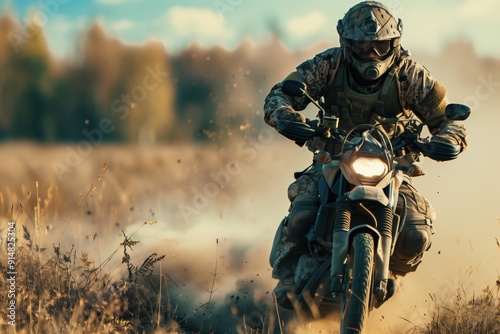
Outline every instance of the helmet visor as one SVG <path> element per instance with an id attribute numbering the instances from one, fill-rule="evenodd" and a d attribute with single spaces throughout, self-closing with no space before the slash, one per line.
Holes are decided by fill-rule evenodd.
<path id="1" fill-rule="evenodd" d="M 379 56 L 383 57 L 390 53 L 392 47 L 391 44 L 391 40 L 371 41 L 364 41 L 352 40 L 352 49 L 356 55 L 361 56 L 366 56 L 373 51 Z"/>

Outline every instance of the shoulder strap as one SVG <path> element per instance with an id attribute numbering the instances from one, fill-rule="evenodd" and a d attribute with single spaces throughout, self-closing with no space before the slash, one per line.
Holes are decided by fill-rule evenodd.
<path id="1" fill-rule="evenodd" d="M 401 47 L 401 49 L 396 63 L 394 67 L 395 71 L 394 79 L 396 80 L 396 84 L 398 95 L 399 102 L 402 110 L 405 110 L 405 106 L 401 98 L 401 91 L 400 72 L 401 68 L 409 57 L 410 57 L 411 53 L 410 51 L 406 50 Z"/>
<path id="2" fill-rule="evenodd" d="M 393 67 L 388 73 L 383 85 L 380 90 L 379 95 L 378 103 L 383 105 L 384 104 L 389 93 L 389 90 L 392 85 L 393 81 L 394 81 L 398 71 L 396 67 Z M 400 100 L 400 95 L 399 98 Z"/>
<path id="3" fill-rule="evenodd" d="M 342 49 L 339 49 L 339 51 L 336 58 L 334 63 L 335 67 L 333 69 L 331 77 L 329 81 L 326 89 L 325 92 L 328 92 L 330 89 L 334 81 L 339 68 L 340 68 L 340 63 L 342 60 Z"/>

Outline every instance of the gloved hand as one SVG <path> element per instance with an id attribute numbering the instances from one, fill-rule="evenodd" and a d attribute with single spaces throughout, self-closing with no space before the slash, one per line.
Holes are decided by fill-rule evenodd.
<path id="1" fill-rule="evenodd" d="M 436 135 L 430 138 L 420 139 L 414 141 L 414 146 L 425 156 L 437 161 L 448 161 L 457 158 L 461 151 L 461 146 L 457 144 L 449 142 L 448 140 L 439 137 L 439 135 Z"/>
<path id="2" fill-rule="evenodd" d="M 293 111 L 292 111 L 285 113 L 278 119 L 283 120 L 284 120 L 302 123 L 306 123 L 306 118 L 302 113 Z"/>
<path id="3" fill-rule="evenodd" d="M 276 128 L 279 133 L 285 136 L 285 137 L 294 141 L 300 146 L 303 146 L 305 142 L 311 139 L 315 136 L 315 130 L 310 126 L 309 121 L 304 115 L 298 112 L 288 111 L 287 113 L 283 113 L 280 117 L 276 125 Z"/>

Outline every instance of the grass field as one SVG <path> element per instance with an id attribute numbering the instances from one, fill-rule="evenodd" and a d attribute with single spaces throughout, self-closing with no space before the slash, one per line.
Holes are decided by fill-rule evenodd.
<path id="1" fill-rule="evenodd" d="M 16 270 L 15 281 L 2 282 L 0 294 L 0 326 L 8 333 L 17 332 L 9 324 L 11 312 L 6 306 L 15 299 L 15 327 L 18 333 L 252 333 L 336 333 L 328 320 L 302 324 L 299 317 L 276 311 L 270 292 L 274 286 L 267 260 L 275 228 L 287 210 L 286 189 L 293 172 L 306 167 L 310 158 L 307 152 L 298 150 L 271 133 L 262 133 L 257 139 L 235 142 L 227 146 L 207 145 L 162 146 L 102 145 L 78 155 L 78 148 L 64 145 L 44 146 L 31 143 L 5 143 L 0 146 L 3 161 L 0 167 L 0 209 L 1 219 L 0 242 L 0 264 L 3 272 L 8 273 L 8 250 L 9 222 L 15 222 L 15 262 Z M 500 329 L 499 282 L 493 274 L 498 266 L 498 250 L 492 238 L 484 239 L 491 243 L 486 256 L 471 236 L 462 236 L 461 246 L 469 240 L 470 244 L 456 252 L 446 227 L 443 222 L 440 236 L 418 272 L 403 279 L 398 295 L 370 317 L 370 333 L 497 333 Z M 446 267 L 447 259 L 465 253 L 460 262 Z M 12 282 L 15 286 L 15 298 L 9 295 Z"/>

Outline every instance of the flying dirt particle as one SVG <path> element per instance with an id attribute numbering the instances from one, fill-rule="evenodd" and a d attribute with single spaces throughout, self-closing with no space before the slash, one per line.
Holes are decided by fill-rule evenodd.
<path id="1" fill-rule="evenodd" d="M 87 215 L 91 215 L 92 213 L 92 211 L 91 210 L 87 210 Z"/>
<path id="2" fill-rule="evenodd" d="M 439 256 L 441 253 L 441 251 L 438 251 Z"/>
<path id="3" fill-rule="evenodd" d="M 177 159 L 177 163 L 181 163 L 181 159 Z"/>
<path id="4" fill-rule="evenodd" d="M 133 205 L 132 208 L 131 206 L 129 210 L 132 212 L 134 209 Z"/>
<path id="5" fill-rule="evenodd" d="M 240 131 L 243 131 L 247 129 L 251 126 L 250 123 L 246 122 L 248 123 L 242 124 L 240 125 L 239 128 Z"/>

